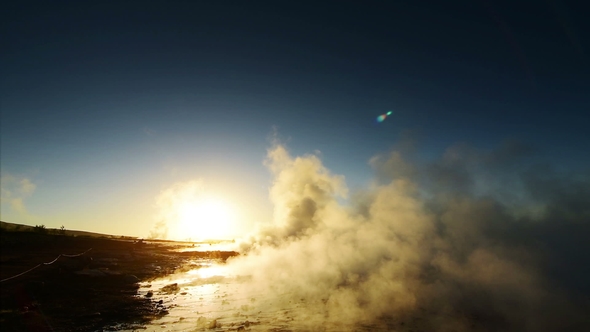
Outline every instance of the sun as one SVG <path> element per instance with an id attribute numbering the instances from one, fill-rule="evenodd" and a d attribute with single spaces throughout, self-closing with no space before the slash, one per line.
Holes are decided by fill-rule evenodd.
<path id="1" fill-rule="evenodd" d="M 179 203 L 176 211 L 178 220 L 177 227 L 177 238 L 184 240 L 188 239 L 195 240 L 221 240 L 230 239 L 233 234 L 234 227 L 236 223 L 235 212 L 232 206 L 227 202 L 217 197 L 209 196 L 185 200 Z"/>

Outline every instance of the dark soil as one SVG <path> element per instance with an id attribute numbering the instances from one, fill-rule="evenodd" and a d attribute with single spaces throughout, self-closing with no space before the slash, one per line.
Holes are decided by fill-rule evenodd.
<path id="1" fill-rule="evenodd" d="M 137 296 L 138 282 L 147 281 L 173 272 L 191 259 L 204 258 L 224 260 L 237 254 L 233 252 L 179 252 L 173 251 L 181 245 L 173 242 L 151 242 L 138 244 L 131 241 L 85 237 L 73 237 L 21 232 L 3 232 L 0 236 L 0 281 L 19 274 L 41 263 L 50 262 L 61 254 L 73 254 L 86 253 L 76 257 L 61 257 L 52 264 L 41 266 L 21 276 L 0 283 L 0 325 L 2 331 L 96 331 L 120 329 L 138 326 L 167 313 L 166 308 L 145 297 Z"/>

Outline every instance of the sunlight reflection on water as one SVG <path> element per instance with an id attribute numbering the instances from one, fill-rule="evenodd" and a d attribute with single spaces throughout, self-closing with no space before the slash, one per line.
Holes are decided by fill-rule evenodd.
<path id="1" fill-rule="evenodd" d="M 163 305 L 168 310 L 168 314 L 151 322 L 144 331 L 198 331 L 202 330 L 233 331 L 245 329 L 250 330 L 259 330 L 254 328 L 257 323 L 254 314 L 253 307 L 248 305 L 253 299 L 244 298 L 240 291 L 239 281 L 226 266 L 210 262 L 197 261 L 193 263 L 203 266 L 202 267 L 154 280 L 148 283 L 141 283 L 138 292 L 138 296 L 146 296 L 149 292 L 153 293 L 152 300 L 156 303 L 161 300 Z"/>
<path id="2" fill-rule="evenodd" d="M 146 296 L 150 291 L 154 303 L 162 302 L 161 308 L 165 308 L 169 312 L 165 316 L 156 319 L 141 328 L 122 330 L 127 332 L 136 331 L 293 331 L 310 330 L 310 319 L 309 314 L 302 314 L 308 304 L 301 302 L 293 302 L 289 300 L 283 300 L 281 296 L 272 297 L 267 294 L 258 294 L 254 295 L 246 289 L 244 282 L 248 277 L 235 275 L 228 266 L 205 260 L 199 260 L 191 263 L 201 267 L 140 284 L 137 296 Z M 311 329 L 343 331 L 350 330 L 368 330 L 361 328 L 321 325 Z M 385 330 L 373 326 L 369 330 Z"/>
<path id="3" fill-rule="evenodd" d="M 206 243 L 198 243 L 194 245 L 187 245 L 181 248 L 176 249 L 175 251 L 180 252 L 188 252 L 201 251 L 205 252 L 214 251 L 236 251 L 239 249 L 239 245 L 237 242 L 225 241 L 224 242 L 208 244 Z"/>
<path id="4" fill-rule="evenodd" d="M 216 265 L 209 265 L 206 267 L 204 267 L 196 269 L 191 270 L 185 273 L 189 276 L 192 276 L 200 278 L 208 278 L 216 276 L 228 277 L 228 272 L 227 268 L 224 267 L 226 266 Z"/>

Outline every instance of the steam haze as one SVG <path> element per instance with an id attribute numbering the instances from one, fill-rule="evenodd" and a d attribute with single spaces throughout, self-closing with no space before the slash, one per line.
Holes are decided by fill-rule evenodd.
<path id="1" fill-rule="evenodd" d="M 424 163 L 416 162 L 406 141 L 388 154 L 375 157 L 370 161 L 378 177 L 371 188 L 353 195 L 351 207 L 338 204 L 338 198 L 347 194 L 344 178 L 329 172 L 316 154 L 293 158 L 283 145 L 278 144 L 269 150 L 267 164 L 275 179 L 269 194 L 275 206 L 274 226 L 266 229 L 243 244 L 244 255 L 232 261 L 230 267 L 252 279 L 244 288 L 253 294 L 270 292 L 280 303 L 303 302 L 305 308 L 301 314 L 311 329 L 322 328 L 323 324 L 346 326 L 388 321 L 386 329 L 402 329 L 410 321 L 428 331 L 534 331 L 581 330 L 588 325 L 589 274 L 587 261 L 590 207 L 588 174 L 560 174 L 548 167 L 532 166 L 526 162 L 532 150 L 511 141 L 491 151 L 477 151 L 466 146 L 452 146 L 436 161 Z"/>
<path id="2" fill-rule="evenodd" d="M 590 237 L 590 57 L 590 22 L 584 1 L 311 1 L 127 1 L 28 2 L 12 1 L 0 11 L 3 33 L 0 56 L 0 219 L 5 222 L 128 236 L 200 242 L 235 238 L 241 255 L 218 267 L 231 272 L 208 277 L 236 278 L 226 284 L 214 278 L 207 289 L 227 288 L 228 298 L 213 291 L 201 300 L 200 289 L 169 300 L 210 320 L 220 319 L 224 329 L 238 329 L 240 316 L 227 317 L 230 305 L 257 323 L 244 329 L 448 331 L 590 331 L 589 241 Z M 192 324 L 189 315 L 171 308 L 167 317 L 184 317 L 168 329 Z M 268 132 L 276 127 L 287 139 L 269 144 Z M 206 278 L 188 271 L 177 279 Z M 217 247 L 195 243 L 194 250 L 213 250 Z M 261 308 L 255 312 L 241 309 L 241 304 Z M 278 321 L 293 314 L 294 321 Z"/>

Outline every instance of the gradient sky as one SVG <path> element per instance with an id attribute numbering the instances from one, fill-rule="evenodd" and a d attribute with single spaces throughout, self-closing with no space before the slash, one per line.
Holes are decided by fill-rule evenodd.
<path id="1" fill-rule="evenodd" d="M 271 177 L 263 162 L 275 131 L 295 155 L 319 151 L 326 166 L 335 173 L 344 175 L 351 190 L 365 186 L 374 175 L 368 159 L 395 146 L 406 133 L 418 138 L 420 158 L 435 158 L 452 144 L 463 143 L 482 149 L 494 148 L 506 140 L 516 140 L 533 148 L 539 161 L 548 162 L 567 171 L 589 167 L 590 135 L 588 130 L 590 103 L 590 24 L 577 1 L 443 1 L 349 2 L 271 2 L 123 1 L 15 3 L 3 6 L 0 97 L 1 123 L 2 221 L 139 236 L 146 236 L 155 221 L 157 195 L 175 184 L 199 179 L 209 191 L 232 203 L 246 223 L 270 221 L 273 212 L 267 195 Z M 381 124 L 374 121 L 378 115 L 391 110 L 393 114 Z"/>

